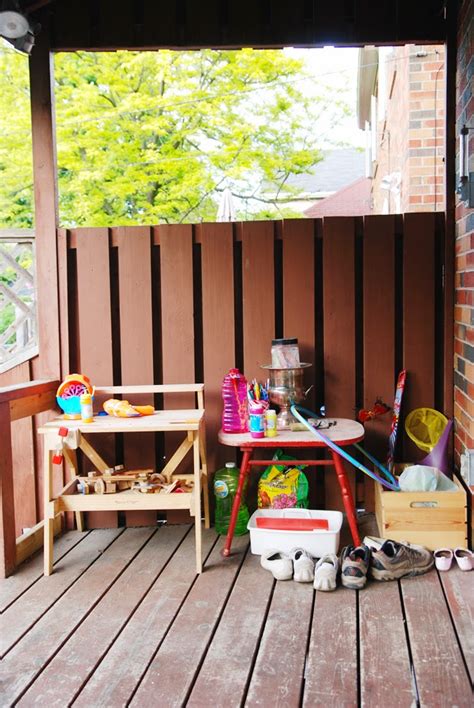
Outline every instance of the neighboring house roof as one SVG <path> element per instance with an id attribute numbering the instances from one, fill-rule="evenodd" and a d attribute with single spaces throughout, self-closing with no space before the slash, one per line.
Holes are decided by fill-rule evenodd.
<path id="1" fill-rule="evenodd" d="M 365 174 L 365 152 L 354 148 L 342 148 L 323 153 L 323 159 L 314 166 L 311 173 L 291 174 L 287 181 L 288 185 L 299 190 L 302 194 L 313 195 L 320 193 L 336 192 Z"/>
<path id="2" fill-rule="evenodd" d="M 304 213 L 308 217 L 343 216 L 347 215 L 356 216 L 366 215 L 371 213 L 371 179 L 364 177 L 360 178 L 326 198 L 309 207 Z"/>

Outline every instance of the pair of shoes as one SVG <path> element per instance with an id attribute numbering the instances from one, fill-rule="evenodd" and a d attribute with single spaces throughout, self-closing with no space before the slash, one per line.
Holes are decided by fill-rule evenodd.
<path id="1" fill-rule="evenodd" d="M 314 560 L 311 555 L 301 548 L 294 548 L 288 555 L 275 549 L 269 549 L 261 554 L 261 566 L 270 571 L 276 580 L 289 580 L 293 579 L 297 582 L 312 582 L 314 578 Z"/>
<path id="2" fill-rule="evenodd" d="M 457 548 L 454 551 L 448 548 L 442 548 L 434 551 L 434 556 L 436 568 L 441 571 L 448 571 L 450 568 L 454 557 L 461 571 L 469 571 L 473 569 L 474 565 L 474 554 L 469 549 Z"/>
<path id="3" fill-rule="evenodd" d="M 373 549 L 370 566 L 370 576 L 376 580 L 393 580 L 404 577 L 418 576 L 427 572 L 434 566 L 434 558 L 432 553 L 427 548 L 417 545 L 405 543 L 399 543 L 392 540 L 386 540 L 378 551 Z"/>
<path id="4" fill-rule="evenodd" d="M 343 586 L 352 589 L 360 589 L 365 586 L 367 579 L 367 574 L 370 562 L 371 552 L 370 548 L 366 544 L 355 547 L 350 545 L 343 548 L 341 555 L 341 581 Z"/>

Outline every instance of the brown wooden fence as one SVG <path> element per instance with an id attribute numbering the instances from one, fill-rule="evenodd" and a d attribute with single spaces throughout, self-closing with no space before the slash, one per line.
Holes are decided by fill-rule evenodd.
<path id="1" fill-rule="evenodd" d="M 306 384 L 314 386 L 307 403 L 317 411 L 324 404 L 328 415 L 354 417 L 359 408 L 372 406 L 377 396 L 391 404 L 398 372 L 405 367 L 409 373 L 403 411 L 429 405 L 452 414 L 451 361 L 445 362 L 445 323 L 443 282 L 445 243 L 443 214 L 419 213 L 395 216 L 344 217 L 266 222 L 61 230 L 58 235 L 58 257 L 60 277 L 60 323 L 62 376 L 75 370 L 87 374 L 96 385 L 192 382 L 205 382 L 207 433 L 211 472 L 229 457 L 229 451 L 220 449 L 216 441 L 221 409 L 220 387 L 223 376 L 234 364 L 251 377 L 265 378 L 259 364 L 269 363 L 272 337 L 298 336 L 302 359 L 313 364 L 306 372 Z M 118 462 L 162 466 L 167 449 L 159 435 L 153 441 L 102 440 L 102 454 Z M 380 458 L 385 456 L 390 420 L 387 415 L 366 425 L 368 448 Z M 322 483 L 322 473 L 318 473 L 318 504 L 340 509 L 339 493 L 330 470 Z M 416 459 L 421 453 L 402 435 L 399 459 Z M 370 486 L 359 479 L 357 498 L 370 505 Z M 173 407 L 173 399 L 155 403 Z"/>
<path id="2" fill-rule="evenodd" d="M 61 300 L 64 373 L 78 369 L 99 385 L 204 381 L 206 388 L 207 433 L 212 469 L 230 455 L 216 444 L 221 408 L 220 387 L 223 376 L 235 364 L 250 377 L 265 378 L 259 364 L 268 364 L 272 337 L 298 336 L 302 359 L 311 363 L 305 383 L 315 387 L 308 403 L 317 409 L 324 404 L 328 415 L 354 417 L 357 408 L 370 407 L 378 396 L 390 404 L 398 371 L 404 367 L 409 371 L 404 410 L 423 405 L 451 411 L 452 401 L 444 401 L 443 316 L 444 215 L 428 214 L 358 218 L 347 217 L 307 220 L 95 229 L 79 229 L 60 233 L 60 262 L 63 273 Z M 389 416 L 368 426 L 367 444 L 379 455 L 385 455 Z M 125 457 L 140 454 L 139 464 L 146 464 L 167 452 L 158 444 L 124 451 Z M 418 452 L 407 440 L 399 456 L 412 460 Z M 327 497 L 337 492 L 326 485 Z"/>

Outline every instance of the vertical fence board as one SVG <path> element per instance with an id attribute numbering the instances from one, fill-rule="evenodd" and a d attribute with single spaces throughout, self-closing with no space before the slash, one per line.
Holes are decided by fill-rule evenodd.
<path id="1" fill-rule="evenodd" d="M 313 365 L 304 371 L 305 388 L 313 387 L 302 405 L 314 411 L 316 373 L 315 368 L 315 291 L 314 220 L 289 220 L 283 221 L 282 232 L 283 316 L 283 337 L 298 337 L 300 360 Z M 319 499 L 324 488 L 323 475 L 315 475 L 319 468 L 309 469 L 308 479 L 310 486 L 310 494 L 311 506 L 318 508 L 321 503 Z M 308 459 L 314 457 L 315 451 L 302 450 L 299 457 Z"/>
<path id="2" fill-rule="evenodd" d="M 107 228 L 85 229 L 76 230 L 77 266 L 77 306 L 80 349 L 78 360 L 82 374 L 88 375 L 93 384 L 104 386 L 113 384 L 112 325 L 112 318 L 110 298 L 109 236 Z M 88 528 L 112 527 L 117 526 L 118 520 L 116 511 L 105 512 L 87 512 Z M 112 434 L 94 437 L 94 446 L 109 464 L 114 464 L 115 446 Z M 101 407 L 103 400 L 96 399 L 95 408 Z"/>
<path id="3" fill-rule="evenodd" d="M 193 274 L 193 234 L 191 225 L 179 225 L 171 226 L 163 225 L 158 228 L 160 247 L 161 313 L 162 339 L 162 369 L 163 383 L 191 383 L 195 381 L 195 348 Z M 195 404 L 195 394 L 164 394 L 164 408 L 193 408 Z M 183 437 L 182 433 L 167 433 L 165 437 L 165 453 L 167 457 L 175 451 Z M 188 513 L 184 511 L 167 512 L 167 519 L 183 519 Z M 189 471 L 189 455 L 178 468 L 179 471 Z"/>
<path id="4" fill-rule="evenodd" d="M 405 414 L 418 407 L 433 407 L 435 402 L 434 395 L 435 367 L 435 240 L 435 213 L 412 213 L 404 215 L 403 282 L 403 353 L 404 365 L 407 370 L 407 384 L 405 389 L 403 407 Z M 404 434 L 404 460 L 409 461 L 420 460 L 426 453 L 420 450 Z"/>
<path id="5" fill-rule="evenodd" d="M 356 401 L 355 378 L 355 356 L 356 352 L 355 333 L 355 226 L 353 217 L 330 217 L 323 220 L 323 271 L 324 275 L 323 292 L 324 334 L 325 405 L 328 416 L 353 418 Z M 342 498 L 334 470 L 330 468 L 325 475 L 325 490 L 326 508 L 343 510 Z M 354 494 L 355 478 L 353 468 L 347 468 Z"/>
<path id="6" fill-rule="evenodd" d="M 125 227 L 116 229 L 118 250 L 119 280 L 121 376 L 121 385 L 153 384 L 152 303 L 151 282 L 151 240 L 149 227 Z M 150 435 L 130 434 L 124 436 L 124 464 L 128 467 L 155 467 L 154 437 Z M 126 511 L 126 526 L 156 525 L 156 511 Z M 134 395 L 131 399 L 131 404 L 153 404 L 153 396 Z"/>
<path id="7" fill-rule="evenodd" d="M 267 364 L 270 360 L 271 341 L 274 336 L 275 311 L 274 302 L 274 238 L 272 222 L 248 222 L 242 224 L 242 268 L 243 314 L 244 370 L 248 381 L 255 377 L 259 380 L 266 380 L 266 371 L 261 369 L 260 365 Z"/>
<path id="8" fill-rule="evenodd" d="M 363 247 L 363 372 L 364 376 L 363 405 L 364 409 L 371 409 L 376 399 L 380 398 L 389 406 L 393 405 L 395 378 L 395 229 L 394 216 L 373 216 L 365 217 Z M 387 414 L 366 423 L 364 427 L 366 432 L 365 443 L 367 450 L 382 462 L 386 461 L 391 423 L 391 415 Z M 365 477 L 365 510 L 374 510 L 374 483 L 369 477 Z"/>
<path id="9" fill-rule="evenodd" d="M 313 367 L 305 373 L 305 382 L 309 385 L 314 382 L 315 346 L 315 279 L 314 256 L 314 222 L 309 220 L 288 220 L 283 222 L 282 238 L 283 242 L 283 309 L 284 337 L 298 337 L 301 361 L 311 363 Z M 306 401 L 310 405 L 315 396 L 313 390 Z"/>
<path id="10" fill-rule="evenodd" d="M 202 260 L 203 360 L 204 379 L 206 386 L 206 423 L 209 452 L 208 459 L 209 468 L 212 473 L 230 454 L 224 449 L 218 449 L 217 436 L 220 425 L 222 407 L 221 394 L 222 379 L 235 362 L 234 294 L 233 239 L 232 224 L 203 224 L 201 228 Z"/>

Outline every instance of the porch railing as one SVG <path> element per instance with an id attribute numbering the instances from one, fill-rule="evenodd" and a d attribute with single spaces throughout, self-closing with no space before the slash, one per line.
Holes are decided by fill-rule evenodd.
<path id="1" fill-rule="evenodd" d="M 41 465 L 32 460 L 30 469 L 22 469 L 21 474 L 15 475 L 19 460 L 14 460 L 14 448 L 18 449 L 27 442 L 24 436 L 20 445 L 15 444 L 15 421 L 25 420 L 56 407 L 56 391 L 59 384 L 58 380 L 37 381 L 0 388 L 0 437 L 1 443 L 0 466 L 0 577 L 7 577 L 20 562 L 42 545 L 42 522 L 38 520 L 42 515 L 41 505 L 37 500 L 40 484 L 38 476 Z M 17 538 L 15 506 L 15 497 L 19 504 L 30 508 L 29 515 L 31 527 Z M 32 450 L 36 449 L 33 441 Z M 34 434 L 31 427 L 30 436 Z"/>
<path id="2" fill-rule="evenodd" d="M 34 231 L 26 229 L 21 230 L 0 230 L 0 373 L 38 354 L 37 340 L 36 309 Z"/>

